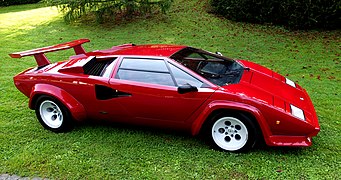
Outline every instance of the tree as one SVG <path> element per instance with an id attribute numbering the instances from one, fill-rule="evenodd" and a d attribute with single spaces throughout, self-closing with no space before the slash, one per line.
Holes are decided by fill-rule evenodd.
<path id="1" fill-rule="evenodd" d="M 165 13 L 171 7 L 172 0 L 44 0 L 48 5 L 53 6 L 57 6 L 60 11 L 64 14 L 64 18 L 66 22 L 70 22 L 75 20 L 83 16 L 90 14 L 95 14 L 97 23 L 103 23 L 105 18 L 114 18 L 118 16 L 126 18 L 130 18 L 134 16 L 134 15 L 138 15 L 155 12 L 155 11 Z"/>

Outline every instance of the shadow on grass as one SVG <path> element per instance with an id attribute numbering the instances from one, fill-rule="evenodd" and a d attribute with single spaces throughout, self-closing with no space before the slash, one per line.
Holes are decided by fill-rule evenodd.
<path id="1" fill-rule="evenodd" d="M 272 154 L 289 155 L 304 155 L 306 151 L 307 151 L 309 147 L 276 147 L 272 147 L 264 145 L 262 146 L 257 148 L 257 151 L 262 151 L 263 153 Z"/>
<path id="2" fill-rule="evenodd" d="M 166 143 L 170 142 L 183 141 L 200 146 L 204 145 L 203 142 L 196 141 L 197 137 L 193 137 L 187 132 L 172 129 L 166 128 L 168 127 L 162 128 L 158 128 L 154 127 L 133 125 L 129 124 L 121 123 L 106 121 L 100 121 L 89 120 L 75 125 L 75 128 L 71 131 L 74 131 L 78 133 L 82 133 L 86 132 L 91 131 L 91 134 L 96 134 L 96 132 L 101 136 L 100 132 L 104 133 L 101 135 L 109 135 L 114 134 L 114 136 L 124 137 L 125 135 L 133 137 L 139 138 L 143 137 L 145 139 L 149 139 L 152 145 L 158 142 L 153 142 L 153 138 L 157 141 L 163 141 Z"/>
<path id="3" fill-rule="evenodd" d="M 147 126 L 141 126 L 122 123 L 106 121 L 86 120 L 86 121 L 76 124 L 74 130 L 72 131 L 81 131 L 89 129 L 99 130 L 112 131 L 120 132 L 120 133 L 128 131 L 132 133 L 140 134 L 139 133 L 161 136 L 168 135 L 172 136 L 177 137 L 191 138 L 192 136 L 189 134 L 185 132 L 177 130 L 166 128 L 154 128 Z"/>
<path id="4" fill-rule="evenodd" d="M 78 133 L 90 132 L 90 134 L 98 134 L 93 137 L 95 137 L 102 132 L 104 136 L 110 135 L 112 133 L 117 134 L 121 137 L 125 137 L 125 134 L 129 136 L 134 136 L 137 138 L 142 138 L 150 142 L 151 147 L 156 146 L 161 142 L 169 145 L 174 144 L 183 148 L 190 148 L 189 151 L 193 150 L 192 148 L 197 148 L 197 150 L 212 150 L 212 149 L 209 143 L 205 141 L 205 137 L 201 135 L 196 136 L 192 136 L 187 132 L 166 128 L 158 128 L 143 126 L 132 125 L 128 124 L 105 121 L 99 121 L 90 120 L 76 125 L 74 131 Z M 223 153 L 239 155 L 248 155 L 249 153 L 256 154 L 266 154 L 275 156 L 278 155 L 297 155 L 295 156 L 305 155 L 309 148 L 310 147 L 273 147 L 267 146 L 264 142 L 260 142 L 254 148 L 249 151 L 244 152 L 240 153 L 231 153 L 217 150 L 213 150 L 217 153 Z"/>

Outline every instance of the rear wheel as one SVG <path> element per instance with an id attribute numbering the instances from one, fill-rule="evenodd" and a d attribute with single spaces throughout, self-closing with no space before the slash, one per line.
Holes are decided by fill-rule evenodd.
<path id="1" fill-rule="evenodd" d="M 227 114 L 221 114 L 212 119 L 211 120 L 206 130 L 206 134 L 212 146 L 216 149 L 232 152 L 239 152 L 246 151 L 250 149 L 255 145 L 259 135 L 257 131 L 257 127 L 252 120 L 243 114 L 235 114 L 231 115 Z"/>
<path id="2" fill-rule="evenodd" d="M 52 97 L 48 96 L 40 96 L 37 100 L 36 108 L 35 109 L 36 115 L 39 121 L 44 128 L 50 130 L 54 132 L 65 132 L 71 130 L 72 126 L 72 119 L 68 109 L 61 103 L 59 101 Z"/>

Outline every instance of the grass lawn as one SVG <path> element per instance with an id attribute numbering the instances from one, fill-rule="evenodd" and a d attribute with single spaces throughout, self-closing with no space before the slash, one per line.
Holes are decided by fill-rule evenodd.
<path id="1" fill-rule="evenodd" d="M 39 5 L 25 5 L 0 8 L 0 161 L 0 174 L 5 173 L 31 177 L 45 177 L 53 179 L 100 179 L 104 178 L 121 179 L 286 179 L 339 179 L 341 175 L 341 70 L 340 55 L 341 31 L 321 32 L 317 31 L 303 32 L 291 32 L 278 27 L 237 23 L 221 19 L 205 12 L 205 1 L 197 0 L 190 1 L 176 0 L 168 15 L 142 19 L 129 23 L 99 25 L 91 23 L 76 23 L 69 25 L 64 23 L 61 16 L 56 9 Z M 307 90 L 311 97 L 320 120 L 321 132 L 313 140 L 313 146 L 308 148 L 285 148 L 263 147 L 244 154 L 226 153 L 212 150 L 198 138 L 176 132 L 155 130 L 117 125 L 89 124 L 78 126 L 70 133 L 56 134 L 43 129 L 36 118 L 35 113 L 28 108 L 28 99 L 15 88 L 12 77 L 23 70 L 36 64 L 33 58 L 12 59 L 6 54 L 14 52 L 70 41 L 79 38 L 88 38 L 93 42 L 83 45 L 88 50 L 101 49 L 124 43 L 164 43 L 189 45 L 214 52 L 219 51 L 230 57 L 248 59 L 272 69 L 297 82 Z M 63 60 L 74 53 L 70 50 L 47 55 L 53 61 Z"/>

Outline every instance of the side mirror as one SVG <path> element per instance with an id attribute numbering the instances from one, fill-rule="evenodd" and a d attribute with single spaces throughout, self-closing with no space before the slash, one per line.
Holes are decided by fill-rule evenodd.
<path id="1" fill-rule="evenodd" d="M 184 94 L 190 92 L 196 92 L 198 91 L 197 87 L 193 86 L 189 84 L 184 84 L 186 85 L 182 85 L 178 87 L 178 90 L 177 90 L 179 94 Z"/>
<path id="2" fill-rule="evenodd" d="M 222 56 L 224 55 L 220 52 L 218 51 L 217 51 L 216 54 Z"/>

